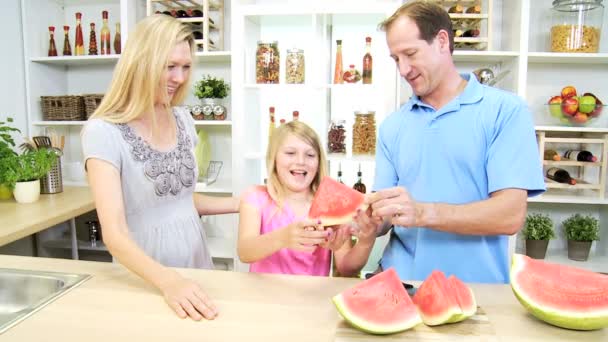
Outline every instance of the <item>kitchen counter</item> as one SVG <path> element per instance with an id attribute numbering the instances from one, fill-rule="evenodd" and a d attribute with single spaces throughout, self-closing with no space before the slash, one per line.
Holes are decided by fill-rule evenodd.
<path id="1" fill-rule="evenodd" d="M 8 200 L 0 200 L 0 246 L 4 245 L 71 219 L 75 217 L 95 209 L 94 202 L 89 187 L 69 187 L 64 186 L 64 191 L 57 194 L 42 194 L 37 202 L 26 204 L 17 203 L 14 199 Z"/>
<path id="2" fill-rule="evenodd" d="M 254 274 L 236 272 L 180 269 L 179 272 L 199 282 L 220 309 L 220 316 L 212 321 L 195 322 L 189 319 L 179 319 L 170 309 L 156 290 L 118 264 L 0 255 L 1 267 L 93 274 L 92 278 L 3 334 L 0 339 L 4 341 L 33 341 L 37 340 L 58 341 L 207 341 L 368 341 L 383 338 L 358 332 L 345 324 L 330 301 L 331 297 L 356 283 L 358 279 Z M 388 337 L 402 340 L 541 341 L 608 341 L 608 329 L 586 332 L 566 330 L 546 324 L 529 315 L 517 301 L 507 285 L 488 285 L 472 284 L 478 304 L 485 315 L 470 321 L 432 328 L 421 325 L 412 330 Z"/>

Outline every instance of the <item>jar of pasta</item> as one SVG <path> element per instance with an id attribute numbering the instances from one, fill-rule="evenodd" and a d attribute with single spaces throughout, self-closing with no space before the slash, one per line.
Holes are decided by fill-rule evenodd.
<path id="1" fill-rule="evenodd" d="M 304 58 L 304 54 L 303 50 L 294 48 L 287 50 L 286 61 L 286 84 L 300 84 L 304 83 L 305 79 L 305 74 L 304 76 L 305 69 Z"/>
<path id="2" fill-rule="evenodd" d="M 355 121 L 353 125 L 352 150 L 353 155 L 374 155 L 376 147 L 376 136 L 375 113 L 374 111 L 355 111 Z"/>
<path id="3" fill-rule="evenodd" d="M 280 63 L 280 55 L 277 41 L 268 42 L 258 41 L 256 53 L 256 83 L 263 83 L 277 84 L 279 83 Z"/>
<path id="4" fill-rule="evenodd" d="M 346 137 L 345 120 L 332 120 L 328 132 L 327 148 L 327 152 L 331 154 L 346 154 L 346 145 L 345 141 Z"/>
<path id="5" fill-rule="evenodd" d="M 552 4 L 551 52 L 560 52 L 595 53 L 599 51 L 600 37 L 600 32 L 602 27 L 603 13 L 603 9 L 602 0 L 554 0 Z"/>

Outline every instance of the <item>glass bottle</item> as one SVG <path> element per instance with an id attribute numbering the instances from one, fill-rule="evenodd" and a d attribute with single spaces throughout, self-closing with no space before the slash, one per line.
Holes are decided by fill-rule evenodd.
<path id="1" fill-rule="evenodd" d="M 299 111 L 293 111 L 292 116 L 292 120 L 294 121 L 298 121 L 299 119 Z"/>
<path id="2" fill-rule="evenodd" d="M 57 56 L 57 51 L 54 36 L 55 27 L 53 26 L 49 26 L 49 43 L 48 56 Z"/>
<path id="3" fill-rule="evenodd" d="M 342 174 L 341 167 L 341 163 L 339 163 L 337 175 L 337 181 L 342 184 L 344 184 L 342 180 Z"/>
<path id="4" fill-rule="evenodd" d="M 280 64 L 280 58 L 278 45 L 277 41 L 268 42 L 258 41 L 258 44 L 256 52 L 256 83 L 261 84 L 279 84 Z"/>
<path id="5" fill-rule="evenodd" d="M 362 82 L 364 84 L 371 84 L 372 82 L 372 62 L 373 60 L 371 54 L 371 37 L 366 37 L 365 42 L 366 40 L 365 54 L 363 58 Z"/>
<path id="6" fill-rule="evenodd" d="M 597 157 L 593 155 L 590 151 L 584 150 L 569 150 L 565 152 L 564 157 L 569 160 L 585 162 L 595 162 L 599 159 Z"/>
<path id="7" fill-rule="evenodd" d="M 368 111 L 364 112 L 358 111 L 355 114 L 355 121 L 353 125 L 352 151 L 353 155 L 374 155 L 376 147 L 376 136 L 375 115 L 375 111 Z"/>
<path id="8" fill-rule="evenodd" d="M 476 5 L 468 7 L 465 12 L 465 13 L 470 14 L 481 14 L 481 6 L 480 4 L 476 4 Z"/>
<path id="9" fill-rule="evenodd" d="M 561 156 L 557 153 L 557 151 L 549 149 L 546 149 L 544 152 L 544 160 L 548 160 L 559 161 L 561 160 Z"/>
<path id="10" fill-rule="evenodd" d="M 354 189 L 364 194 L 366 193 L 366 187 L 364 183 L 362 181 L 362 177 L 361 166 L 359 163 L 359 168 L 357 174 L 358 179 L 356 183 L 354 184 L 353 189 Z"/>
<path id="11" fill-rule="evenodd" d="M 305 66 L 304 53 L 302 49 L 294 49 L 287 50 L 286 61 L 286 84 L 303 84 L 305 81 Z"/>
<path id="12" fill-rule="evenodd" d="M 107 55 L 111 54 L 110 44 L 111 44 L 110 30 L 108 26 L 108 12 L 106 11 L 102 11 L 102 15 L 103 23 L 100 32 L 101 55 Z"/>
<path id="13" fill-rule="evenodd" d="M 72 54 L 71 45 L 69 39 L 69 26 L 65 25 L 67 26 L 63 26 L 64 30 L 64 35 L 63 54 L 65 56 L 71 56 Z"/>
<path id="14" fill-rule="evenodd" d="M 546 174 L 548 178 L 555 181 L 555 182 L 568 184 L 573 185 L 577 183 L 575 179 L 573 179 L 567 171 L 563 169 L 555 167 L 548 169 Z"/>
<path id="15" fill-rule="evenodd" d="M 343 71 L 342 50 L 342 40 L 336 40 L 337 44 L 336 53 L 336 58 L 333 83 L 336 84 L 342 84 L 344 83 L 343 78 Z"/>
<path id="16" fill-rule="evenodd" d="M 281 119 L 280 120 L 280 125 L 281 125 L 285 124 L 286 120 L 283 118 Z"/>
<path id="17" fill-rule="evenodd" d="M 460 4 L 458 3 L 448 9 L 448 13 L 464 13 L 464 7 Z"/>
<path id="18" fill-rule="evenodd" d="M 273 135 L 276 128 L 275 121 L 275 107 L 269 107 L 269 125 L 268 136 L 269 142 L 271 139 L 272 135 Z"/>
<path id="19" fill-rule="evenodd" d="M 345 120 L 332 121 L 328 132 L 328 140 L 327 138 L 328 145 L 327 147 L 328 153 L 346 154 L 345 135 Z"/>
<path id="20" fill-rule="evenodd" d="M 82 28 L 81 23 L 82 15 L 79 11 L 75 14 L 76 18 L 75 39 L 75 53 L 73 53 L 77 56 L 80 55 L 84 55 L 84 41 Z"/>
<path id="21" fill-rule="evenodd" d="M 120 27 L 120 23 L 116 23 L 116 28 L 113 45 L 115 54 L 121 54 L 121 38 Z"/>
<path id="22" fill-rule="evenodd" d="M 604 7 L 601 0 L 554 0 L 552 11 L 551 44 L 551 52 L 566 52 L 595 53 L 599 51 L 600 39 L 600 33 L 602 28 Z"/>
<path id="23" fill-rule="evenodd" d="M 90 28 L 89 47 L 89 55 L 98 55 L 97 44 L 95 29 L 95 23 L 91 22 L 93 23 L 90 23 Z"/>

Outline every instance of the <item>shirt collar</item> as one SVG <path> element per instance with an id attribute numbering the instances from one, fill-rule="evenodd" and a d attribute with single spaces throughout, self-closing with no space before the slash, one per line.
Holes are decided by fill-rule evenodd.
<path id="1" fill-rule="evenodd" d="M 472 104 L 480 101 L 483 97 L 484 90 L 483 85 L 479 83 L 476 77 L 471 73 L 466 74 L 461 74 L 461 76 L 468 81 L 467 85 L 461 94 L 457 97 L 458 105 L 465 104 Z M 414 94 L 410 99 L 404 106 L 406 110 L 410 111 L 416 106 L 422 106 L 429 107 L 429 105 L 423 102 L 418 96 Z"/>

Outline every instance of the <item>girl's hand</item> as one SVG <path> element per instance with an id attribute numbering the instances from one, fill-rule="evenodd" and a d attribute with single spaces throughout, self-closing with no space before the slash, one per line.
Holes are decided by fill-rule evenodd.
<path id="1" fill-rule="evenodd" d="M 310 252 L 314 251 L 318 245 L 325 242 L 328 232 L 324 231 L 319 220 L 308 220 L 293 223 L 284 228 L 285 234 L 284 243 L 284 247 L 299 251 Z"/>
<path id="2" fill-rule="evenodd" d="M 379 227 L 381 227 L 382 223 L 382 217 L 372 216 L 372 209 L 368 207 L 369 208 L 365 211 L 358 209 L 357 214 L 353 217 L 354 223 L 351 229 L 351 234 L 357 236 L 360 242 L 374 242 L 377 235 Z"/>
<path id="3" fill-rule="evenodd" d="M 327 227 L 326 230 L 328 234 L 326 242 L 319 245 L 320 247 L 328 249 L 335 252 L 339 249 L 346 243 L 351 243 L 351 239 L 352 237 L 351 232 L 351 228 L 349 224 L 343 224 L 345 225 Z"/>
<path id="4" fill-rule="evenodd" d="M 165 300 L 168 304 L 176 313 L 181 319 L 188 317 L 198 321 L 204 318 L 209 320 L 213 319 L 218 315 L 218 311 L 216 307 L 206 295 L 198 284 L 191 280 L 178 275 L 163 285 L 160 289 L 163 294 Z"/>

